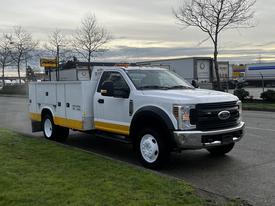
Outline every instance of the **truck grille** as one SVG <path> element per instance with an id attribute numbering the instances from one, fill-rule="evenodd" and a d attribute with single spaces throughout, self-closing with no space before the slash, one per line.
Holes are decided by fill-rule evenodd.
<path id="1" fill-rule="evenodd" d="M 232 102 L 212 103 L 203 104 L 200 104 L 196 105 L 196 109 L 192 111 L 191 112 L 191 124 L 196 125 L 197 129 L 204 131 L 208 130 L 217 129 L 222 129 L 232 127 L 238 125 L 238 120 L 240 116 L 239 111 L 239 106 L 238 106 L 236 101 Z M 230 116 L 227 120 L 223 120 L 219 118 L 218 114 L 223 111 L 227 111 L 230 112 Z"/>

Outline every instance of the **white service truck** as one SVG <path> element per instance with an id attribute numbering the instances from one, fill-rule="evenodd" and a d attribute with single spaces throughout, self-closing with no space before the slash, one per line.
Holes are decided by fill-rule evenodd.
<path id="1" fill-rule="evenodd" d="M 34 82 L 29 84 L 29 109 L 33 132 L 43 131 L 46 139 L 61 141 L 66 139 L 69 133 L 69 129 L 106 136 L 133 143 L 134 148 L 142 164 L 150 168 L 156 168 L 162 165 L 167 159 L 172 151 L 188 149 L 207 149 L 212 155 L 223 155 L 231 151 L 235 144 L 243 137 L 245 124 L 242 120 L 241 113 L 242 113 L 241 104 L 237 97 L 230 94 L 216 91 L 197 89 L 193 88 L 190 84 L 177 74 L 162 68 L 134 67 L 116 67 L 93 67 L 91 79 L 87 81 L 62 81 Z"/>

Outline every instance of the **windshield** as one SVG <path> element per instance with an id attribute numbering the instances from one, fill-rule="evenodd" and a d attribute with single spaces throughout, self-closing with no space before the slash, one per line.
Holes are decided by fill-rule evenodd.
<path id="1" fill-rule="evenodd" d="M 127 73 L 130 78 L 137 89 L 143 90 L 146 89 L 193 89 L 193 87 L 185 80 L 183 78 L 172 72 L 167 70 L 151 70 L 147 69 L 149 70 L 128 70 Z"/>

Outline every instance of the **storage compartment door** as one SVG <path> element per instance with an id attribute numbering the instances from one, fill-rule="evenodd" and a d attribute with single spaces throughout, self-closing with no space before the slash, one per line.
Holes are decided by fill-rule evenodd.
<path id="1" fill-rule="evenodd" d="M 66 117 L 69 119 L 77 119 L 82 120 L 82 111 L 81 104 L 82 96 L 81 98 L 82 93 L 81 88 L 81 84 L 66 84 L 65 87 L 66 100 L 65 104 L 66 108 Z"/>
<path id="2" fill-rule="evenodd" d="M 65 94 L 65 85 L 63 84 L 59 84 L 55 85 L 57 86 L 57 103 L 56 112 L 56 116 L 66 118 L 66 114 L 65 107 L 66 109 Z"/>

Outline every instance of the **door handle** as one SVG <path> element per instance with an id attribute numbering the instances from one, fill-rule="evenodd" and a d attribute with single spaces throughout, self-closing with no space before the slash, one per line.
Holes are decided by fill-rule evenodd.
<path id="1" fill-rule="evenodd" d="M 98 103 L 103 104 L 104 103 L 104 99 L 98 99 Z"/>

